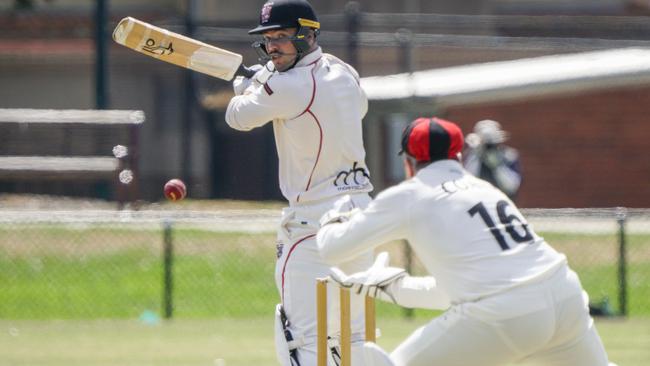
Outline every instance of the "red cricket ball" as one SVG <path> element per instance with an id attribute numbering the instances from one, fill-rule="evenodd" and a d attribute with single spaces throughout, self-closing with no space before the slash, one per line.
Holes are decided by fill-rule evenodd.
<path id="1" fill-rule="evenodd" d="M 172 201 L 176 201 L 184 199 L 186 197 L 187 191 L 186 187 L 183 181 L 179 179 L 170 179 L 164 186 L 164 193 L 166 198 Z"/>

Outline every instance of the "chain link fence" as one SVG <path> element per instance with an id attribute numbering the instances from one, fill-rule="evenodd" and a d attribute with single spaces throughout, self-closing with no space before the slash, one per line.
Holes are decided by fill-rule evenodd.
<path id="1" fill-rule="evenodd" d="M 138 319 L 154 321 L 164 317 L 187 318 L 240 318 L 271 315 L 278 297 L 273 278 L 275 259 L 275 226 L 279 218 L 279 211 L 269 210 L 237 210 L 202 212 L 126 211 L 4 211 L 0 213 L 0 319 Z M 650 212 L 645 210 L 541 210 L 524 210 L 532 225 L 552 246 L 566 254 L 572 267 L 579 275 L 592 301 L 592 310 L 595 314 L 650 316 Z M 408 266 L 411 261 L 402 243 L 391 243 L 382 248 L 391 252 L 393 265 Z M 412 273 L 423 274 L 421 265 L 413 259 Z M 402 312 L 380 308 L 380 316 Z"/>

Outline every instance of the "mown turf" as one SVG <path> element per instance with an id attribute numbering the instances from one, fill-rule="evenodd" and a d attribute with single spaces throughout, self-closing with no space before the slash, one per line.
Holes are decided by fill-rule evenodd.
<path id="1" fill-rule="evenodd" d="M 98 226 L 63 227 L 27 225 L 0 229 L 0 319 L 98 319 L 111 318 L 134 319 L 146 312 L 163 313 L 163 237 L 162 230 Z M 178 318 L 221 318 L 262 316 L 269 313 L 278 299 L 273 278 L 275 259 L 275 235 L 271 233 L 227 233 L 185 228 L 173 231 L 173 294 L 174 316 Z M 546 238 L 553 246 L 566 253 L 572 266 L 578 273 L 593 302 L 608 301 L 614 311 L 620 310 L 616 237 L 612 235 L 566 234 L 545 234 Z M 628 240 L 628 311 L 631 316 L 650 316 L 650 237 L 646 235 L 629 235 Z M 401 315 L 403 310 L 382 304 L 378 311 L 385 316 Z M 425 317 L 432 313 L 424 312 Z"/>
<path id="2" fill-rule="evenodd" d="M 207 366 L 225 366 L 276 365 L 272 330 L 273 324 L 270 316 L 244 319 L 174 320 L 169 322 L 147 323 L 132 320 L 90 321 L 68 320 L 62 321 L 0 320 L 0 366 Z M 626 320 L 597 320 L 597 326 L 611 360 L 622 366 L 647 366 L 650 361 L 650 318 L 635 318 Z M 386 319 L 380 317 L 377 322 L 382 334 L 378 341 L 381 346 L 390 351 L 415 329 L 427 320 L 421 319 L 409 321 L 394 317 Z"/>

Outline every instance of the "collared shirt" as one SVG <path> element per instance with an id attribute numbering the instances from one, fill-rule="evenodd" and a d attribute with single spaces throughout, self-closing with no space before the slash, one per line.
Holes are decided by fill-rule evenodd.
<path id="1" fill-rule="evenodd" d="M 226 122 L 233 128 L 239 130 L 250 130 L 272 121 L 279 160 L 279 171 L 280 189 L 290 204 L 313 202 L 349 193 L 370 192 L 372 187 L 365 161 L 365 150 L 363 145 L 361 121 L 367 111 L 367 99 L 359 84 L 359 74 L 351 67 L 332 55 L 324 54 L 320 48 L 304 56 L 293 68 L 285 72 L 277 72 L 263 85 L 252 84 L 241 96 L 236 96 L 230 101 L 226 113 Z"/>
<path id="2" fill-rule="evenodd" d="M 452 304 L 474 301 L 528 283 L 544 278 L 566 263 L 566 257 L 556 251 L 537 235 L 510 199 L 489 183 L 471 175 L 455 160 L 442 160 L 431 164 L 418 172 L 415 177 L 382 192 L 362 211 L 343 223 L 325 225 L 318 231 L 317 242 L 320 252 L 326 261 L 332 263 L 393 240 L 406 239 L 427 270 L 436 279 L 439 289 L 447 294 Z"/>

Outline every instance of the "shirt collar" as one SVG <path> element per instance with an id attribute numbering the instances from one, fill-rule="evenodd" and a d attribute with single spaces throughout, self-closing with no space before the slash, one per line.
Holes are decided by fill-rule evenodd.
<path id="1" fill-rule="evenodd" d="M 415 176 L 428 177 L 428 179 L 441 180 L 441 181 L 446 180 L 451 178 L 449 177 L 457 177 L 465 174 L 465 171 L 460 162 L 456 160 L 447 159 L 445 160 L 440 160 L 432 163 L 420 170 Z"/>
<path id="2" fill-rule="evenodd" d="M 318 47 L 318 48 L 302 57 L 296 64 L 295 67 L 301 67 L 306 66 L 318 60 L 322 55 L 322 51 L 321 47 Z"/>

